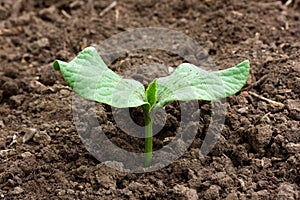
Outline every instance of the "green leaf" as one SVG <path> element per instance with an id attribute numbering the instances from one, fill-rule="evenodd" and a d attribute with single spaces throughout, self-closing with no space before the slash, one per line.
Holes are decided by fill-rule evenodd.
<path id="1" fill-rule="evenodd" d="M 146 90 L 146 101 L 150 104 L 151 108 L 156 102 L 157 98 L 157 79 L 154 79 L 148 86 Z"/>
<path id="2" fill-rule="evenodd" d="M 247 80 L 250 68 L 250 64 L 248 60 L 246 60 L 234 67 L 228 69 L 212 72 L 205 71 L 194 65 L 188 63 L 184 63 L 178 66 L 174 72 L 170 75 L 166 77 L 158 78 L 157 82 L 158 86 L 157 93 L 157 102 L 156 109 L 160 108 L 171 102 L 175 101 L 206 100 L 211 101 L 227 97 L 239 91 L 243 86 Z"/>
<path id="3" fill-rule="evenodd" d="M 71 62 L 67 63 L 63 61 L 56 60 L 53 65 L 56 70 L 60 70 L 65 80 L 79 96 L 89 100 L 92 100 L 110 105 L 118 108 L 135 107 L 148 103 L 144 100 L 146 99 L 144 86 L 140 82 L 130 79 L 124 79 L 108 68 L 100 56 L 97 52 L 95 48 L 91 47 L 87 47 L 82 51 Z"/>

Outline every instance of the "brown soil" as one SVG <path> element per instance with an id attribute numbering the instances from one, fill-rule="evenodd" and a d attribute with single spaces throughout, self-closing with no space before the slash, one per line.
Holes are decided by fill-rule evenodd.
<path id="1" fill-rule="evenodd" d="M 300 169 L 300 97 L 300 8 L 296 0 L 287 7 L 283 6 L 286 1 L 233 0 L 227 1 L 208 0 L 202 1 L 187 0 L 183 1 L 153 1 L 149 0 L 139 1 L 128 0 L 117 2 L 117 6 L 101 16 L 98 15 L 113 1 L 53 0 L 38 1 L 26 0 L 19 1 L 1 0 L 0 5 L 0 174 L 0 199 L 228 199 L 299 199 Z M 251 60 L 251 74 L 243 91 L 227 99 L 227 112 L 222 134 L 212 152 L 199 160 L 198 154 L 210 116 L 209 103 L 200 101 L 202 124 L 199 125 L 199 133 L 188 151 L 179 159 L 165 168 L 153 172 L 140 174 L 120 172 L 110 168 L 93 158 L 82 143 L 75 128 L 71 109 L 72 93 L 60 74 L 52 69 L 52 63 L 54 59 L 70 60 L 84 47 L 94 43 L 98 43 L 126 29 L 151 26 L 163 27 L 183 32 L 197 41 L 206 49 L 220 68 L 231 67 L 245 59 Z M 107 113 L 105 121 L 112 122 L 106 127 L 108 132 L 114 135 L 110 138 L 117 144 L 126 145 L 125 149 L 134 150 L 142 150 L 142 142 L 132 146 L 113 124 L 109 108 L 104 107 Z M 175 104 L 168 106 L 169 118 L 161 136 L 155 138 L 156 148 L 162 148 L 164 137 L 171 137 L 179 119 Z M 140 51 L 123 57 L 123 65 L 128 67 L 147 62 L 149 52 Z M 177 66 L 183 60 L 166 52 L 159 53 L 149 51 L 153 58 L 168 66 Z M 272 100 L 283 103 L 284 107 L 277 106 L 254 96 L 251 92 Z"/>

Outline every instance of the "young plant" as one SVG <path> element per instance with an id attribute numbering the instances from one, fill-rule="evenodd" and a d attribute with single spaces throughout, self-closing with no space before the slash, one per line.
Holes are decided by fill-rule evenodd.
<path id="1" fill-rule="evenodd" d="M 227 97 L 236 93 L 242 88 L 248 78 L 250 67 L 250 62 L 246 60 L 234 67 L 223 70 L 210 72 L 203 70 L 196 66 L 189 63 L 180 64 L 173 73 L 168 76 L 154 79 L 148 86 L 146 90 L 141 83 L 132 79 L 124 79 L 108 68 L 99 55 L 94 47 L 87 47 L 77 55 L 78 56 L 68 63 L 58 60 L 53 63 L 55 70 L 60 70 L 65 80 L 78 95 L 86 99 L 95 101 L 109 105 L 118 108 L 125 108 L 142 106 L 144 115 L 145 127 L 145 143 L 144 150 L 146 167 L 150 165 L 152 160 L 152 129 L 153 119 L 156 111 L 174 101 L 206 100 L 209 101 Z"/>

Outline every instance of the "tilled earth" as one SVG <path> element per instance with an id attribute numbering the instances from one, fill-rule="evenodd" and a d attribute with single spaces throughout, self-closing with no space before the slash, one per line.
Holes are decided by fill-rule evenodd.
<path id="1" fill-rule="evenodd" d="M 299 199 L 300 169 L 300 99 L 300 8 L 299 1 L 220 0 L 150 1 L 152 0 L 136 1 L 131 0 L 119 1 L 106 12 L 102 12 L 114 1 L 72 0 L 47 0 L 43 1 L 23 0 L 18 1 L 0 0 L 0 182 L 0 198 L 5 199 L 210 199 Z M 230 67 L 246 59 L 251 61 L 250 77 L 242 91 L 226 99 L 227 112 L 221 135 L 213 149 L 208 155 L 200 158 L 198 154 L 209 124 L 211 113 L 209 102 L 199 102 L 200 110 L 200 117 L 197 136 L 185 154 L 173 163 L 159 170 L 146 173 L 129 173 L 117 171 L 96 160 L 86 149 L 79 137 L 73 121 L 72 104 L 72 92 L 63 79 L 60 73 L 53 70 L 52 65 L 54 59 L 70 60 L 83 48 L 92 44 L 98 44 L 116 34 L 129 29 L 141 27 L 162 27 L 182 32 L 197 41 L 211 57 L 220 69 Z M 163 51 L 150 50 L 129 52 L 108 67 L 120 74 L 137 66 L 154 63 L 174 68 L 185 61 L 176 55 Z M 143 141 L 125 135 L 121 130 L 117 128 L 109 107 L 97 104 L 98 119 L 113 142 L 125 149 L 142 152 Z M 159 136 L 155 136 L 154 143 L 156 149 L 162 148 L 167 140 L 173 137 L 180 120 L 178 106 L 176 102 L 166 107 L 167 114 L 166 123 Z M 141 119 L 138 115 L 133 117 L 138 124 Z M 131 113 L 141 114 L 137 109 Z"/>

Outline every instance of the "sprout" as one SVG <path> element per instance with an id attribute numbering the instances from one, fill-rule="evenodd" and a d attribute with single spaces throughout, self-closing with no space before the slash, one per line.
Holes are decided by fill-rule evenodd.
<path id="1" fill-rule="evenodd" d="M 71 62 L 67 63 L 63 61 L 56 60 L 54 63 L 54 68 L 61 71 L 63 76 L 66 81 L 78 95 L 86 99 L 95 101 L 109 105 L 118 108 L 125 108 L 142 106 L 144 114 L 145 128 L 145 145 L 144 149 L 145 157 L 145 167 L 151 166 L 152 156 L 152 139 L 153 135 L 152 131 L 153 119 L 156 112 L 168 104 L 174 101 L 206 100 L 211 101 L 227 97 L 234 94 L 240 90 L 248 79 L 250 64 L 247 59 L 234 67 L 223 70 L 211 72 L 205 71 L 194 65 L 189 63 L 183 63 L 178 66 L 174 72 L 168 76 L 154 79 L 148 86 L 146 91 L 142 83 L 132 79 L 126 79 L 122 78 L 117 74 L 108 68 L 99 55 L 94 47 L 87 47 L 74 58 Z"/>

